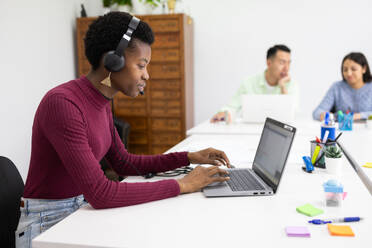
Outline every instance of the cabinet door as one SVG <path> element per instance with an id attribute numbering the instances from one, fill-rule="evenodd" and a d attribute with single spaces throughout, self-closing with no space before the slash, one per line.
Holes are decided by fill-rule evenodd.
<path id="1" fill-rule="evenodd" d="M 151 131 L 154 132 L 177 132 L 181 133 L 182 129 L 182 125 L 181 120 L 180 118 L 152 118 L 151 123 Z"/>

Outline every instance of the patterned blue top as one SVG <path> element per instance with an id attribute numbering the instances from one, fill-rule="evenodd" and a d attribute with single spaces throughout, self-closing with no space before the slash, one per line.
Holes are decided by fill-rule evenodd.
<path id="1" fill-rule="evenodd" d="M 355 113 L 360 113 L 362 119 L 367 119 L 369 115 L 372 115 L 372 82 L 365 83 L 363 87 L 359 89 L 354 89 L 350 87 L 348 83 L 344 81 L 340 81 L 333 84 L 317 108 L 313 112 L 313 119 L 320 120 L 321 113 L 330 111 L 334 105 L 337 111 L 341 109 L 344 113 L 348 110 Z"/>

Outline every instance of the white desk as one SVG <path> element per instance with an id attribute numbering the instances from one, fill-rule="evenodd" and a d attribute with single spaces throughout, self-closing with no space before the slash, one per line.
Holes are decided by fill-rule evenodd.
<path id="1" fill-rule="evenodd" d="M 324 247 L 328 246 L 341 247 L 372 247 L 371 229 L 372 225 L 372 198 L 349 164 L 345 160 L 341 180 L 348 195 L 341 208 L 325 207 L 322 185 L 330 176 L 324 171 L 318 168 L 312 175 L 302 171 L 300 162 L 289 160 L 277 194 L 273 196 L 224 198 L 205 198 L 202 193 L 185 194 L 174 198 L 129 207 L 101 210 L 94 210 L 89 205 L 79 210 L 33 240 L 33 248 L 88 247 L 198 247 L 249 247 L 253 245 L 261 247 Z M 208 146 L 213 146 L 226 151 L 230 158 L 237 166 L 246 165 L 252 158 L 259 139 L 259 135 L 220 135 L 193 135 L 174 147 L 169 151 L 177 151 Z M 325 225 L 318 226 L 305 223 L 311 218 L 297 213 L 295 208 L 306 203 L 310 203 L 323 209 L 325 213 L 315 218 L 350 216 L 359 216 L 367 218 L 361 222 L 350 224 L 356 235 L 355 237 L 338 237 L 330 236 Z M 370 151 L 372 147 L 372 133 L 368 131 L 343 134 L 344 144 L 357 161 L 364 162 L 372 159 Z M 308 137 L 302 135 L 296 136 L 291 154 L 294 158 L 304 156 L 303 152 L 309 152 L 309 138 L 313 138 L 313 134 Z M 292 238 L 285 236 L 285 226 L 308 226 L 312 238 Z M 364 169 L 371 179 L 372 169 Z M 145 179 L 132 178 L 128 181 L 140 181 Z"/>
<path id="2" fill-rule="evenodd" d="M 229 124 L 225 124 L 224 122 L 215 123 L 211 123 L 207 120 L 196 126 L 186 131 L 187 136 L 198 134 L 225 134 L 238 135 L 245 134 L 249 135 L 256 134 L 261 134 L 263 127 L 263 123 L 250 124 L 239 122 Z M 313 135 L 315 139 L 315 135 L 320 135 L 320 128 L 321 124 L 319 121 L 315 121 L 311 119 L 300 119 L 292 122 L 293 123 L 287 123 L 297 128 L 297 135 Z M 366 132 L 366 123 L 353 123 L 353 132 L 362 133 Z"/>
<path id="3" fill-rule="evenodd" d="M 188 130 L 187 130 L 186 134 L 188 135 L 203 134 L 258 134 L 262 132 L 263 127 L 263 123 L 259 124 L 253 124 L 237 123 L 225 124 L 224 122 L 216 123 L 211 123 L 207 120 L 196 126 Z"/>

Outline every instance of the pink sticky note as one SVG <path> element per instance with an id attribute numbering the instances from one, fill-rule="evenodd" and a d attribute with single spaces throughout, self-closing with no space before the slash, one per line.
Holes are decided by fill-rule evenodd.
<path id="1" fill-rule="evenodd" d="M 285 228 L 287 229 L 286 230 L 287 236 L 294 237 L 310 237 L 310 233 L 307 227 L 299 226 L 289 226 Z"/>
<path id="2" fill-rule="evenodd" d="M 347 192 L 343 192 L 343 199 L 342 197 L 343 201 L 346 197 L 347 195 Z"/>

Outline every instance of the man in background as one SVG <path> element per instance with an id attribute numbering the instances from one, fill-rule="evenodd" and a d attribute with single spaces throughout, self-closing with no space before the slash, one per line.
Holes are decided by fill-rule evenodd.
<path id="1" fill-rule="evenodd" d="M 210 120 L 212 123 L 222 121 L 231 122 L 242 107 L 241 100 L 241 95 L 254 94 L 290 94 L 294 95 L 296 106 L 298 102 L 297 98 L 298 96 L 298 91 L 297 84 L 291 80 L 289 73 L 291 58 L 290 49 L 284 45 L 276 45 L 268 49 L 266 58 L 267 60 L 267 69 L 263 72 L 248 78 L 244 81 L 229 103 L 219 110 Z"/>

